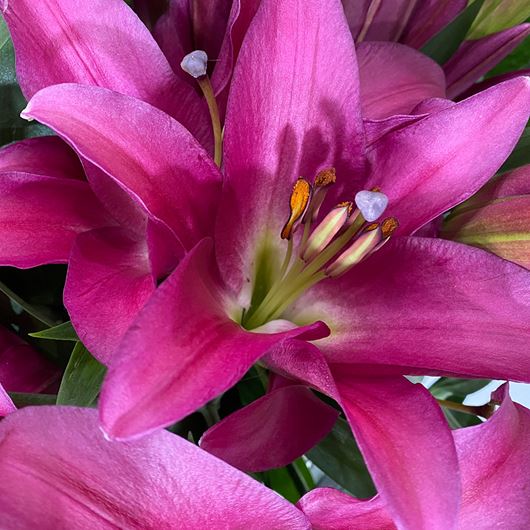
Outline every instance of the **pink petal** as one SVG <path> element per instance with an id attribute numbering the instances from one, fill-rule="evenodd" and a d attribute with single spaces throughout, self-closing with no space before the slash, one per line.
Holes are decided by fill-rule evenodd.
<path id="1" fill-rule="evenodd" d="M 13 143 L 0 149 L 0 173 L 27 173 L 49 177 L 66 178 L 85 180 L 83 168 L 75 152 L 71 149 L 59 138 L 55 136 L 42 136 Z"/>
<path id="2" fill-rule="evenodd" d="M 486 528 L 490 527 L 523 528 L 530 519 L 530 505 L 528 501 L 528 492 L 530 488 L 530 476 L 527 471 L 530 463 L 530 410 L 512 402 L 506 385 L 498 391 L 496 397 L 504 402 L 491 419 L 478 426 L 454 432 L 455 441 L 461 469 L 464 497 L 458 528 Z"/>
<path id="3" fill-rule="evenodd" d="M 451 527 L 451 522 L 456 518 L 459 495 L 459 479 L 454 446 L 448 426 L 438 405 L 423 386 L 410 384 L 404 377 L 381 377 L 374 370 L 366 376 L 357 366 L 332 366 L 332 374 L 317 348 L 296 348 L 294 343 L 287 351 L 274 352 L 264 358 L 265 362 L 274 369 L 299 380 L 305 381 L 335 399 L 343 408 L 379 492 L 384 499 L 402 528 L 427 529 L 443 529 Z M 324 344 L 325 339 L 317 343 Z"/>
<path id="4" fill-rule="evenodd" d="M 399 39 L 410 17 L 414 4 L 409 0 L 377 0 L 373 1 L 343 0 L 344 8 L 353 34 L 357 42 L 364 40 L 371 41 L 395 41 Z M 359 14 L 352 14 L 358 9 Z"/>
<path id="5" fill-rule="evenodd" d="M 227 315 L 230 309 L 226 293 L 216 277 L 211 245 L 206 239 L 189 253 L 173 273 L 156 291 L 124 337 L 117 354 L 112 360 L 100 402 L 101 419 L 105 431 L 114 438 L 130 438 L 163 427 L 181 419 L 235 384 L 257 360 L 273 347 L 281 348 L 283 342 L 295 337 L 310 340 L 327 335 L 327 328 L 320 323 L 281 333 L 265 334 L 245 331 Z"/>
<path id="6" fill-rule="evenodd" d="M 0 383 L 0 418 L 8 415 L 17 410 L 14 404 L 9 396 Z"/>
<path id="7" fill-rule="evenodd" d="M 524 528 L 530 517 L 530 507 L 527 493 L 530 483 L 527 467 L 530 460 L 529 440 L 530 436 L 530 411 L 510 400 L 506 386 L 497 393 L 503 404 L 490 420 L 478 426 L 459 430 L 453 432 L 461 471 L 463 495 L 457 528 L 463 530 L 470 528 Z M 314 530 L 337 530 L 373 528 L 380 530 L 395 529 L 382 497 L 377 496 L 368 501 L 361 501 L 343 493 L 329 489 L 315 489 L 301 499 L 298 505 L 309 518 Z"/>
<path id="8" fill-rule="evenodd" d="M 396 43 L 378 42 L 363 42 L 357 48 L 361 94 L 361 105 L 364 118 L 379 119 L 398 114 L 410 113 L 415 106 L 423 100 L 428 98 L 445 97 L 445 77 L 443 71 L 439 65 L 429 58 L 413 49 Z"/>
<path id="9" fill-rule="evenodd" d="M 170 0 L 169 4 L 165 12 L 156 23 L 153 29 L 153 35 L 161 49 L 164 53 L 172 68 L 176 75 L 191 86 L 196 82 L 191 76 L 182 70 L 180 63 L 185 55 L 198 48 L 194 43 L 194 34 L 192 22 L 191 3 L 187 0 Z"/>
<path id="10" fill-rule="evenodd" d="M 359 105 L 359 94 L 354 46 L 340 4 L 333 0 L 287 0 L 283 2 L 264 0 L 250 27 L 240 52 L 232 84 L 226 119 L 225 148 L 226 181 L 223 190 L 216 242 L 221 268 L 232 288 L 239 290 L 243 277 L 251 273 L 247 268 L 264 233 L 279 234 L 288 214 L 289 197 L 294 180 L 301 174 L 312 180 L 318 170 L 335 166 L 343 182 L 352 187 L 362 162 L 363 133 Z"/>
<path id="11" fill-rule="evenodd" d="M 167 0 L 135 0 L 133 5 L 135 10 L 140 18 L 148 28 L 151 28 L 158 19 L 166 10 L 167 6 Z"/>
<path id="12" fill-rule="evenodd" d="M 207 107 L 196 91 L 192 87 L 178 79 L 147 29 L 123 0 L 94 0 L 89 3 L 76 0 L 41 0 L 37 2 L 30 0 L 1 0 L 0 4 L 14 42 L 17 59 L 17 78 L 27 100 L 43 87 L 63 83 L 77 83 L 104 87 L 141 99 L 167 112 L 189 129 L 201 141 L 208 145 L 211 141 L 211 128 Z"/>
<path id="13" fill-rule="evenodd" d="M 27 343 L 4 327 L 0 327 L 0 382 L 6 391 L 17 392 L 41 392 L 58 378 L 59 370 Z"/>
<path id="14" fill-rule="evenodd" d="M 218 61 L 215 65 L 212 79 L 212 83 L 221 106 L 226 106 L 226 102 L 227 92 L 235 64 L 245 36 L 251 22 L 257 11 L 260 4 L 261 0 L 233 0 L 229 16 L 223 41 L 219 51 Z"/>
<path id="15" fill-rule="evenodd" d="M 186 248 L 191 248 L 200 238 L 212 233 L 221 180 L 220 172 L 206 153 L 187 130 L 165 113 L 141 101 L 98 87 L 67 84 L 42 89 L 30 102 L 24 113 L 51 127 L 73 145 L 80 154 L 108 174 L 134 197 L 153 218 L 168 225 Z"/>
<path id="16" fill-rule="evenodd" d="M 496 199 L 519 195 L 530 195 L 530 164 L 518 168 L 512 171 L 497 176 L 492 179 L 474 196 L 461 207 L 470 204 L 474 205 L 485 204 Z"/>
<path id="17" fill-rule="evenodd" d="M 358 500 L 343 492 L 329 488 L 317 488 L 306 494 L 297 504 L 310 520 L 313 530 L 361 530 L 365 529 L 382 530 L 396 530 L 396 527 L 389 515 L 381 498 L 377 496 L 368 501 Z"/>
<path id="18" fill-rule="evenodd" d="M 426 114 L 412 115 L 396 115 L 381 119 L 363 119 L 366 137 L 366 144 L 367 148 L 378 141 L 388 133 L 392 131 L 400 129 L 412 123 L 414 123 L 420 120 L 426 116 Z"/>
<path id="19" fill-rule="evenodd" d="M 279 388 L 230 415 L 205 432 L 199 443 L 202 448 L 243 471 L 262 471 L 273 468 L 285 466 L 304 454 L 320 441 L 332 428 L 338 416 L 338 411 L 323 402 L 304 386 L 296 385 Z"/>
<path id="20" fill-rule="evenodd" d="M 530 270 L 530 195 L 522 196 L 505 197 L 500 201 L 496 201 L 485 205 L 463 209 L 460 213 L 453 216 L 445 223 L 442 233 L 442 237 L 484 249 Z"/>
<path id="21" fill-rule="evenodd" d="M 522 24 L 477 40 L 465 41 L 454 55 L 444 66 L 447 78 L 447 87 L 448 97 L 453 98 L 464 91 L 490 70 L 521 43 L 530 33 L 530 24 Z"/>
<path id="22" fill-rule="evenodd" d="M 114 443 L 104 440 L 97 424 L 97 413 L 93 410 L 62 407 L 30 407 L 11 415 L 0 423 L 0 508 L 3 526 L 7 528 L 70 528 L 76 530 L 91 528 L 105 529 L 118 528 L 196 529 L 221 528 L 308 530 L 310 526 L 303 514 L 273 491 L 179 437 L 168 432 L 161 432 L 136 442 Z"/>
<path id="23" fill-rule="evenodd" d="M 444 530 L 453 527 L 457 517 L 460 495 L 460 480 L 455 449 L 449 428 L 441 410 L 428 391 L 421 385 L 415 385 L 403 378 L 356 378 L 355 368 L 348 371 L 341 369 L 334 373 L 344 409 L 375 484 L 386 501 L 389 510 L 400 527 L 413 529 Z"/>
<path id="24" fill-rule="evenodd" d="M 353 364 L 359 374 L 451 375 L 455 376 L 530 381 L 530 359 L 527 352 L 530 335 L 530 272 L 481 250 L 444 240 L 412 237 L 392 240 L 381 250 L 340 278 L 318 284 L 303 297 L 286 317 L 294 321 L 302 321 L 307 318 L 322 318 L 331 329 L 331 335 L 317 344 L 330 362 Z"/>
<path id="25" fill-rule="evenodd" d="M 467 4 L 467 0 L 422 0 L 415 2 L 415 7 L 409 20 L 407 26 L 401 39 L 403 43 L 418 49 L 437 33 L 449 24 L 460 12 L 466 8 Z"/>
<path id="26" fill-rule="evenodd" d="M 116 224 L 96 199 L 86 181 L 82 180 L 82 169 L 77 158 L 63 141 L 44 137 L 13 144 L 0 150 L 0 193 L 2 197 L 2 207 L 0 211 L 0 224 L 10 229 L 0 231 L 0 264 L 26 268 L 48 263 L 66 263 L 73 243 L 78 234 L 94 228 Z"/>
<path id="27" fill-rule="evenodd" d="M 512 79 L 516 77 L 523 76 L 530 77 L 530 69 L 526 68 L 527 69 L 523 69 L 506 72 L 506 73 L 487 78 L 470 86 L 471 87 L 462 93 L 458 95 L 458 99 L 464 99 L 470 96 L 478 93 L 486 89 L 496 85 L 507 80 Z"/>
<path id="28" fill-rule="evenodd" d="M 155 284 L 151 271 L 145 239 L 137 240 L 127 229 L 115 227 L 90 231 L 78 237 L 73 248 L 68 271 L 64 295 L 64 302 L 79 337 L 92 354 L 105 364 L 109 362 L 123 336 L 155 288 Z"/>
<path id="29" fill-rule="evenodd" d="M 372 147 L 372 175 L 365 187 L 379 186 L 389 198 L 389 206 L 385 214 L 396 216 L 400 221 L 400 234 L 408 234 L 470 196 L 494 174 L 510 153 L 528 120 L 530 113 L 530 82 L 528 78 L 521 77 L 501 84 L 408 126 L 386 135 Z"/>

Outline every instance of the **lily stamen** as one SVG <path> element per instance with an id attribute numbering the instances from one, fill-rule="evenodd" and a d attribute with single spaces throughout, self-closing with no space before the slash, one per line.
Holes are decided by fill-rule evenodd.
<path id="1" fill-rule="evenodd" d="M 249 329 L 253 329 L 268 321 L 279 318 L 303 293 L 324 279 L 340 276 L 383 246 L 399 226 L 397 219 L 390 217 L 385 219 L 380 223 L 372 223 L 375 219 L 379 218 L 387 207 L 388 199 L 379 189 L 365 190 L 358 192 L 355 197 L 356 209 L 352 212 L 353 203 L 349 202 L 342 203 L 333 208 L 311 233 L 311 224 L 314 212 L 318 210 L 323 202 L 323 197 L 317 195 L 336 180 L 334 170 L 321 172 L 316 178 L 312 196 L 311 187 L 305 179 L 299 178 L 295 184 L 290 199 L 290 217 L 281 232 L 281 237 L 288 240 L 286 254 L 277 280 L 258 306 L 250 309 L 243 324 Z M 295 245 L 292 235 L 300 218 L 304 228 L 304 234 L 297 243 L 297 256 L 291 266 Z"/>
<path id="2" fill-rule="evenodd" d="M 185 56 L 181 62 L 181 68 L 186 72 L 196 79 L 204 96 L 209 109 L 214 137 L 214 161 L 219 168 L 221 166 L 222 158 L 222 130 L 219 111 L 217 103 L 209 76 L 207 74 L 207 64 L 208 58 L 206 53 L 202 50 L 195 50 Z"/>

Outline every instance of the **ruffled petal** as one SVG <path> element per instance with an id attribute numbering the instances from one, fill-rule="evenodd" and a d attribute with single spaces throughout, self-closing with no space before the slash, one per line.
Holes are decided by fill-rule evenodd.
<path id="1" fill-rule="evenodd" d="M 211 127 L 206 104 L 192 87 L 178 79 L 147 29 L 129 7 L 121 0 L 94 0 L 90 3 L 77 0 L 43 0 L 36 2 L 29 0 L 2 0 L 0 4 L 14 43 L 17 60 L 17 78 L 27 100 L 43 87 L 63 83 L 77 83 L 104 87 L 145 101 L 165 111 L 184 125 L 205 145 L 211 145 Z"/>
<path id="2" fill-rule="evenodd" d="M 202 237 L 212 234 L 221 182 L 221 173 L 204 150 L 184 127 L 168 115 L 148 104 L 127 96 L 101 88 L 70 84 L 64 84 L 43 89 L 30 102 L 23 115 L 35 118 L 49 126 L 75 147 L 79 154 L 103 170 L 123 188 L 155 219 L 167 224 L 186 248 L 191 248 Z"/>
<path id="3" fill-rule="evenodd" d="M 329 488 L 316 488 L 301 498 L 297 505 L 306 515 L 310 520 L 313 530 L 363 530 L 367 529 L 378 530 L 396 530 L 396 526 L 389 515 L 381 498 L 377 496 L 367 501 L 356 499 L 345 493 Z"/>
<path id="4" fill-rule="evenodd" d="M 230 308 L 224 288 L 217 278 L 210 241 L 204 240 L 182 260 L 179 266 L 155 292 L 123 338 L 117 354 L 112 360 L 100 401 L 101 420 L 105 431 L 112 437 L 120 439 L 134 437 L 173 423 L 192 412 L 235 384 L 258 359 L 274 347 L 281 348 L 283 343 L 294 337 L 310 340 L 325 336 L 329 330 L 321 323 L 270 334 L 247 332 L 229 317 Z"/>
<path id="5" fill-rule="evenodd" d="M 530 382 L 530 360 L 528 353 L 530 334 L 530 272 L 480 249 L 439 239 L 410 237 L 397 239 L 339 278 L 323 282 L 312 288 L 285 317 L 295 322 L 313 321 L 322 318 L 331 329 L 331 335 L 317 344 L 330 362 L 354 364 L 359 374 L 379 375 L 388 374 L 446 375 L 524 381 Z"/>
<path id="6" fill-rule="evenodd" d="M 234 466 L 245 471 L 263 471 L 273 468 L 286 466 L 304 454 L 321 440 L 332 429 L 339 412 L 319 399 L 306 387 L 299 385 L 281 386 L 275 390 L 225 418 L 205 432 L 199 443 L 202 448 Z"/>
<path id="7" fill-rule="evenodd" d="M 359 93 L 354 46 L 340 3 L 333 0 L 288 0 L 284 2 L 264 0 L 251 25 L 241 49 L 231 88 L 226 121 L 225 144 L 225 166 L 226 174 L 217 226 L 216 243 L 221 272 L 234 290 L 239 291 L 245 276 L 252 275 L 255 254 L 261 240 L 270 234 L 279 242 L 279 235 L 288 215 L 289 198 L 293 182 L 300 174 L 312 180 L 319 170 L 334 166 L 341 179 L 336 191 L 346 185 L 352 187 L 361 176 L 362 150 L 364 138 L 359 104 Z"/>
<path id="8" fill-rule="evenodd" d="M 64 302 L 67 308 L 73 325 L 80 339 L 93 355 L 105 364 L 109 362 L 124 334 L 155 288 L 155 283 L 151 271 L 146 243 L 145 239 L 138 239 L 125 229 L 116 227 L 90 231 L 78 237 L 73 248 L 65 285 Z"/>
<path id="9" fill-rule="evenodd" d="M 413 49 L 396 43 L 380 42 L 363 42 L 357 48 L 361 94 L 361 105 L 364 118 L 379 119 L 399 114 L 409 114 L 415 106 L 423 100 L 429 98 L 445 98 L 445 77 L 443 71 L 439 65 L 429 58 Z"/>
<path id="10" fill-rule="evenodd" d="M 4 528 L 82 529 L 147 528 L 194 530 L 200 528 L 243 528 L 251 530 L 309 530 L 307 519 L 297 508 L 266 487 L 178 436 L 164 431 L 131 443 L 113 443 L 105 440 L 97 425 L 97 414 L 95 410 L 60 407 L 29 407 L 12 414 L 0 423 L 0 510 Z"/>
<path id="11" fill-rule="evenodd" d="M 530 79 L 522 77 L 505 82 L 457 104 L 433 114 L 417 122 L 386 135 L 372 147 L 372 175 L 365 187 L 379 186 L 389 198 L 389 206 L 385 215 L 395 215 L 400 223 L 399 233 L 407 235 L 470 196 L 494 174 L 511 152 L 528 120 L 530 113 Z"/>

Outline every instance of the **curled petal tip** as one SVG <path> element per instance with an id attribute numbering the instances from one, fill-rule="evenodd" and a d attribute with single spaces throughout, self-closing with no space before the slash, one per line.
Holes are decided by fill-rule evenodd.
<path id="1" fill-rule="evenodd" d="M 30 114 L 30 108 L 29 110 L 30 105 L 28 104 L 20 113 L 20 117 L 25 120 L 28 121 L 34 121 L 34 119 Z"/>
<path id="2" fill-rule="evenodd" d="M 207 65 L 208 57 L 205 51 L 201 50 L 195 50 L 184 57 L 180 64 L 182 69 L 193 77 L 198 78 L 206 75 L 207 69 Z"/>
<path id="3" fill-rule="evenodd" d="M 100 424 L 99 428 L 104 438 L 107 442 L 111 442 L 115 441 L 115 438 L 106 431 L 105 428 L 101 425 Z"/>
<path id="4" fill-rule="evenodd" d="M 366 221 L 372 222 L 378 219 L 384 212 L 388 204 L 388 198 L 385 194 L 378 191 L 372 191 L 364 190 L 357 193 L 355 197 L 355 203 Z"/>

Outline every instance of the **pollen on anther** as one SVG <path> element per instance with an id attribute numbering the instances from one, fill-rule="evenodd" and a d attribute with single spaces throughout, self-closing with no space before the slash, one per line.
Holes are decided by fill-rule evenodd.
<path id="1" fill-rule="evenodd" d="M 290 239 L 295 224 L 301 217 L 304 213 L 308 205 L 311 193 L 311 185 L 304 178 L 299 177 L 293 187 L 293 190 L 290 199 L 290 215 L 288 220 L 281 231 L 281 239 Z"/>
<path id="2" fill-rule="evenodd" d="M 381 224 L 381 229 L 383 238 L 385 238 L 389 237 L 396 231 L 399 226 L 399 224 L 398 220 L 394 217 L 389 217 L 385 219 L 384 219 Z"/>
<path id="3" fill-rule="evenodd" d="M 336 173 L 335 168 L 329 168 L 319 172 L 316 176 L 314 183 L 315 187 L 325 187 L 332 184 L 336 182 Z"/>

